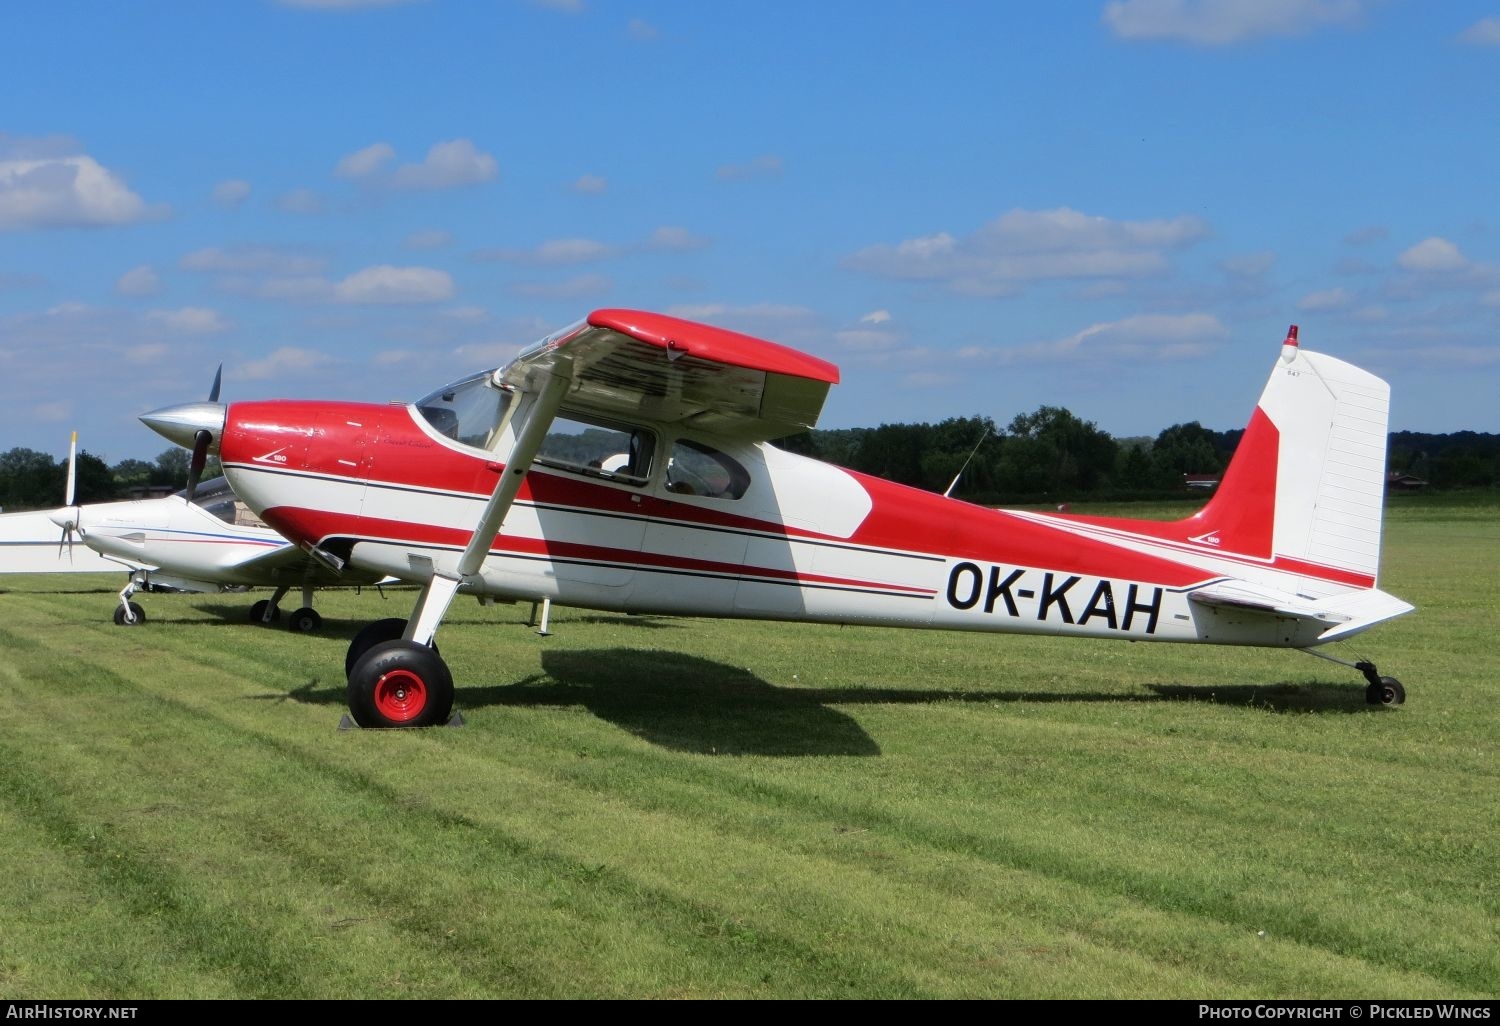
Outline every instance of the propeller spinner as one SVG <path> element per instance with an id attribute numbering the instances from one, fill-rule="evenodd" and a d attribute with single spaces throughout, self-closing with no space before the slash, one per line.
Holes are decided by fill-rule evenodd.
<path id="1" fill-rule="evenodd" d="M 226 406 L 218 402 L 222 376 L 222 363 L 217 370 L 206 402 L 181 404 L 156 410 L 140 416 L 141 421 L 165 437 L 192 452 L 186 489 L 186 501 L 192 501 L 209 454 L 218 451 L 227 412 Z"/>

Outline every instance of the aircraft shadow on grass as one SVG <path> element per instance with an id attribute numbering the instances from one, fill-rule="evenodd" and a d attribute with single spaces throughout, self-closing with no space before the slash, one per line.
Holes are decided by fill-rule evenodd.
<path id="1" fill-rule="evenodd" d="M 581 707 L 647 741 L 674 750 L 704 754 L 795 756 L 827 755 L 872 756 L 882 754 L 878 743 L 851 717 L 836 706 L 885 704 L 912 705 L 963 702 L 977 705 L 1019 702 L 1056 703 L 1202 702 L 1274 712 L 1354 712 L 1367 709 L 1360 690 L 1335 684 L 1204 685 L 1148 684 L 1151 693 L 1065 693 L 1015 690 L 890 688 L 886 687 L 790 688 L 773 685 L 745 669 L 682 653 L 617 648 L 542 653 L 543 672 L 510 684 L 458 686 L 454 705 L 461 710 L 495 707 Z M 267 695 L 263 698 L 340 706 L 346 701 L 345 688 L 323 686 L 315 679 L 283 695 Z"/>

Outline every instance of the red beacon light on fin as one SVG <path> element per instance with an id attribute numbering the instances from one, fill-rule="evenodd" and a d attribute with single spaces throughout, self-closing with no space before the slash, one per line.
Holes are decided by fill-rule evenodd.
<path id="1" fill-rule="evenodd" d="M 1289 326 L 1287 335 L 1283 343 L 1281 354 L 1282 361 L 1288 363 L 1295 359 L 1298 347 L 1298 327 L 1295 323 Z"/>
<path id="2" fill-rule="evenodd" d="M 1289 326 L 1288 332 L 1283 344 L 1289 346 L 1298 346 L 1298 327 L 1295 323 Z"/>

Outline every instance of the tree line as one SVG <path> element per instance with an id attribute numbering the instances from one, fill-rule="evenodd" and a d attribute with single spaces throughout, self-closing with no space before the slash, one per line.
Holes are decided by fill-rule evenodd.
<path id="1" fill-rule="evenodd" d="M 1164 498 L 1186 493 L 1185 475 L 1218 475 L 1226 467 L 1243 431 L 1214 431 L 1194 422 L 1170 426 L 1157 435 L 1117 439 L 1062 407 L 1042 406 L 1032 413 L 1017 415 L 1003 430 L 989 417 L 950 418 L 935 424 L 885 424 L 872 428 L 815 430 L 779 440 L 780 446 L 852 469 L 935 492 L 945 492 L 957 476 L 954 496 L 984 504 Z M 1430 489 L 1492 488 L 1500 484 L 1500 435 L 1463 431 L 1444 435 L 1404 431 L 1390 434 L 1387 469 L 1423 480 Z M 145 486 L 184 486 L 187 475 L 189 453 L 176 447 L 163 451 L 154 462 L 128 458 L 112 466 L 84 451 L 77 458 L 76 501 L 83 503 L 124 499 Z M 0 454 L 0 508 L 11 510 L 55 507 L 63 503 L 67 462 L 31 449 L 15 448 Z M 204 478 L 218 473 L 213 459 Z"/>

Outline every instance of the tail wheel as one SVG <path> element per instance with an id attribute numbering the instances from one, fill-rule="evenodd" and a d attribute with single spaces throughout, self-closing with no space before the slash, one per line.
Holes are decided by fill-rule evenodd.
<path id="1" fill-rule="evenodd" d="M 275 623 L 280 619 L 280 608 L 272 607 L 269 600 L 262 599 L 254 603 L 250 609 L 249 618 L 252 623 L 262 624 Z M 268 620 L 266 613 L 269 608 L 270 615 Z"/>
<path id="2" fill-rule="evenodd" d="M 144 623 L 146 618 L 143 608 L 137 603 L 129 602 L 128 607 L 117 605 L 114 610 L 113 621 L 118 626 L 137 626 Z"/>
<path id="3" fill-rule="evenodd" d="M 452 707 L 454 690 L 451 674 L 445 663 L 434 650 L 410 641 L 395 640 L 377 643 L 356 660 L 349 677 L 348 696 L 351 715 L 359 726 L 397 728 L 433 726 L 446 722 Z"/>
<path id="4" fill-rule="evenodd" d="M 1366 700 L 1369 705 L 1391 706 L 1405 704 L 1405 691 L 1401 683 L 1395 678 L 1386 676 L 1379 678 L 1378 682 L 1372 683 L 1366 689 Z"/>
<path id="5" fill-rule="evenodd" d="M 322 618 L 315 610 L 309 607 L 305 607 L 295 611 L 288 619 L 288 628 L 295 633 L 310 633 L 318 631 L 322 624 Z"/>
<path id="6" fill-rule="evenodd" d="M 371 622 L 359 631 L 351 642 L 347 650 L 345 663 L 346 681 L 351 675 L 358 659 L 376 645 L 386 642 L 401 639 L 407 623 L 405 618 L 396 617 L 383 619 Z M 437 652 L 438 648 L 435 643 L 430 646 L 433 652 Z"/>

